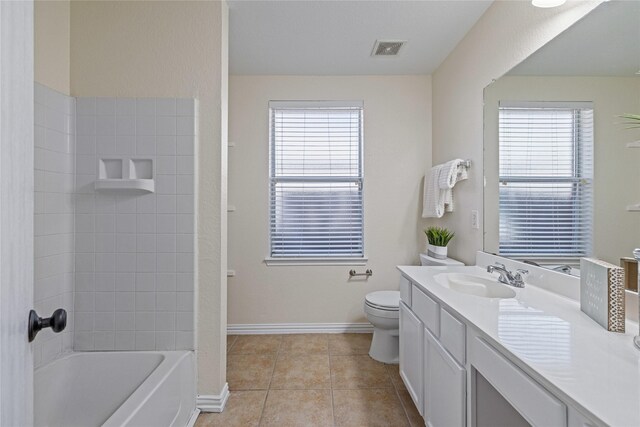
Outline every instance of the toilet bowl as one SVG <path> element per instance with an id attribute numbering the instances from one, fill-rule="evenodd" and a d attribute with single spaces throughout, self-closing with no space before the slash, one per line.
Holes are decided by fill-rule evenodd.
<path id="1" fill-rule="evenodd" d="M 399 363 L 399 311 L 400 293 L 397 291 L 379 291 L 366 294 L 364 305 L 364 310 L 367 320 L 373 325 L 374 329 L 373 337 L 369 353 L 372 358 L 378 361 L 389 364 L 395 364 Z"/>

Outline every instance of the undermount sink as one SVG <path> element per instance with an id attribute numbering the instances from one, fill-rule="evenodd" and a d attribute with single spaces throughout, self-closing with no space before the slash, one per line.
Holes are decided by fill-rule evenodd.
<path id="1" fill-rule="evenodd" d="M 444 273 L 433 277 L 439 284 L 445 287 L 461 293 L 487 298 L 513 298 L 516 294 L 513 289 L 496 281 L 475 275 L 456 273 Z"/>

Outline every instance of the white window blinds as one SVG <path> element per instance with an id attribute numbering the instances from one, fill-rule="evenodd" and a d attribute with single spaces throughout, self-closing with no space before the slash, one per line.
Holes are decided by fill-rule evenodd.
<path id="1" fill-rule="evenodd" d="M 500 254 L 520 258 L 539 258 L 562 259 L 589 256 L 592 248 L 593 184 L 593 111 L 591 103 L 520 102 L 516 103 L 501 102 L 499 110 L 499 160 Z"/>
<path id="2" fill-rule="evenodd" d="M 273 101 L 269 103 L 270 119 L 270 241 L 271 257 L 303 258 L 346 257 L 363 257 L 363 199 L 362 130 L 363 108 L 362 102 L 295 102 Z"/>

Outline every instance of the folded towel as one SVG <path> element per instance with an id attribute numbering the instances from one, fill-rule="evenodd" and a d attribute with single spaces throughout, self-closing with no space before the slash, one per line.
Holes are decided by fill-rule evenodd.
<path id="1" fill-rule="evenodd" d="M 453 193 L 452 189 L 458 181 L 467 179 L 468 175 L 462 159 L 456 159 L 443 164 L 434 166 L 431 170 L 428 176 L 425 176 L 422 218 L 434 217 L 439 218 L 443 216 L 445 212 L 452 212 L 454 207 L 453 200 Z"/>
<path id="2" fill-rule="evenodd" d="M 457 159 L 447 162 L 441 166 L 441 172 L 439 176 L 438 183 L 440 188 L 446 190 L 453 188 L 457 182 L 462 180 L 467 179 L 467 171 L 464 165 L 464 160 L 460 159 Z"/>
<path id="3" fill-rule="evenodd" d="M 444 202 L 441 198 L 441 190 L 439 186 L 439 176 L 442 165 L 438 165 L 433 167 L 428 175 L 425 176 L 424 183 L 423 211 L 422 216 L 423 218 L 434 217 L 439 218 L 443 216 L 444 212 Z"/>
<path id="4" fill-rule="evenodd" d="M 468 175 L 466 167 L 464 167 L 464 160 L 460 159 L 455 159 L 444 164 L 439 179 L 439 183 L 440 189 L 445 192 L 442 196 L 444 200 L 445 210 L 447 212 L 452 212 L 454 209 L 453 192 L 453 188 L 457 182 L 467 179 Z"/>

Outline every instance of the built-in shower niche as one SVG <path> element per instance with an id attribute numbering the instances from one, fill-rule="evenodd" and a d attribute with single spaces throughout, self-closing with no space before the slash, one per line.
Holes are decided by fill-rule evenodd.
<path id="1" fill-rule="evenodd" d="M 154 192 L 155 188 L 154 175 L 154 164 L 153 159 L 145 158 L 111 157 L 106 157 L 102 158 L 98 158 L 98 177 L 95 183 L 95 190 L 139 190 L 149 192 Z"/>

